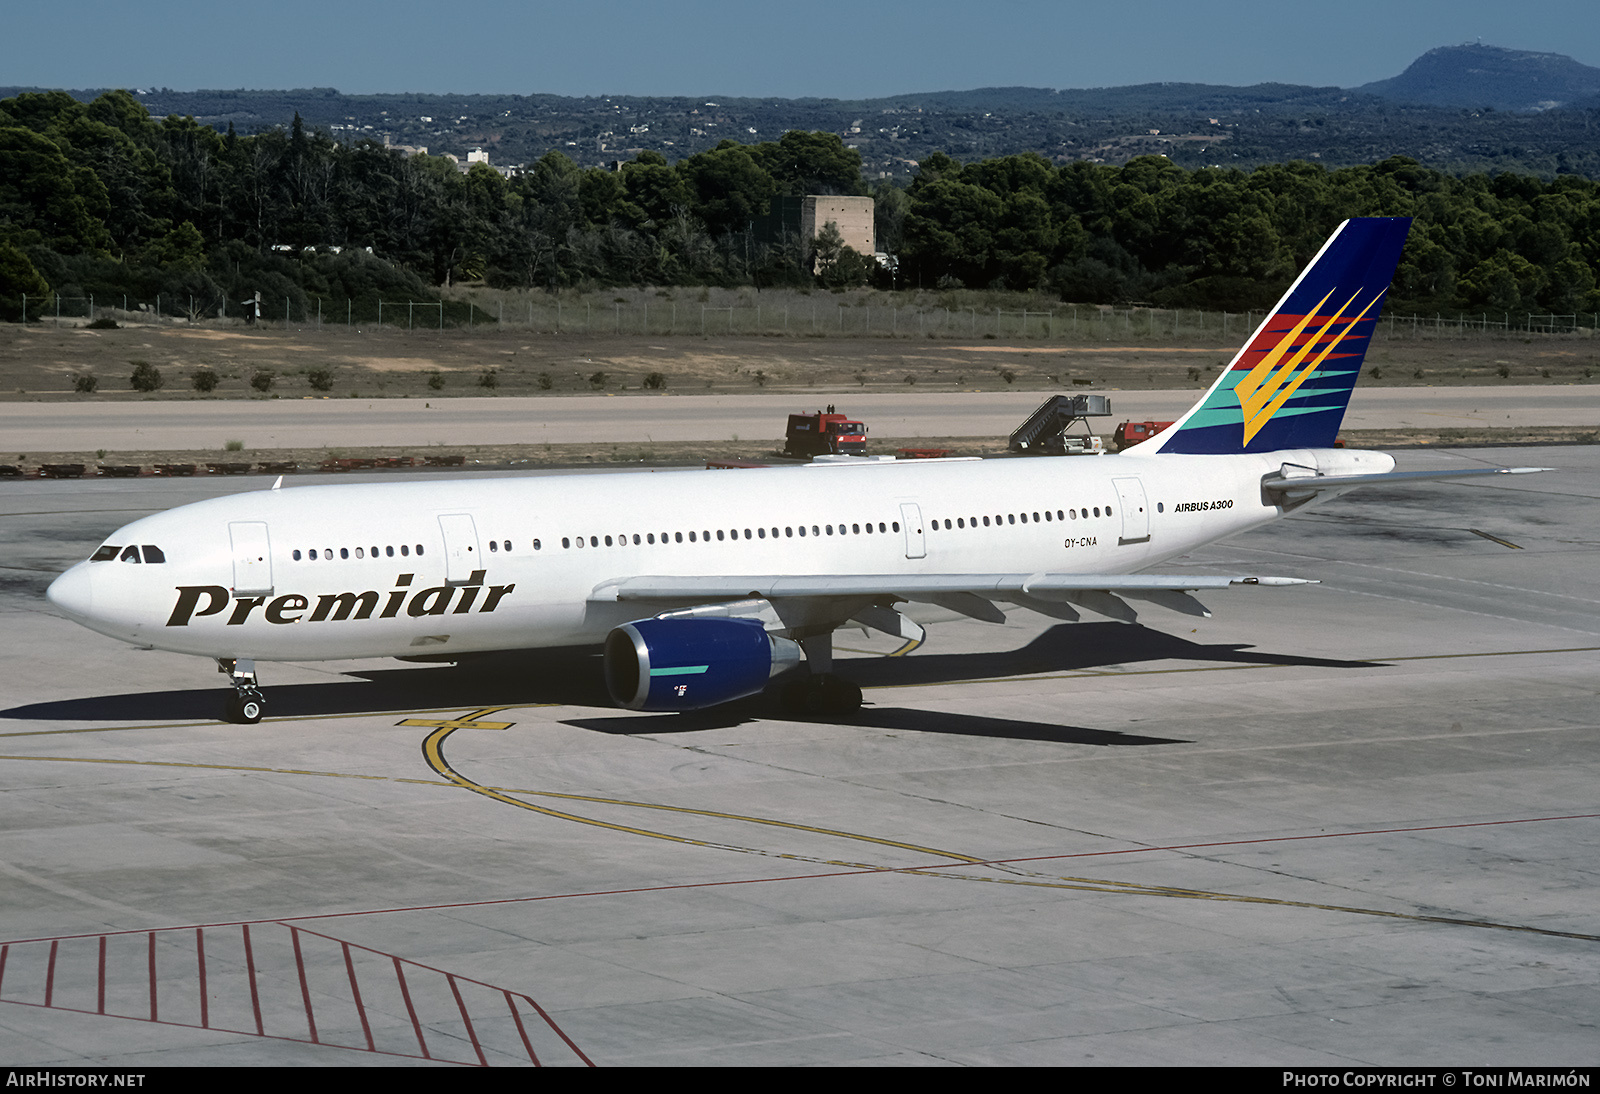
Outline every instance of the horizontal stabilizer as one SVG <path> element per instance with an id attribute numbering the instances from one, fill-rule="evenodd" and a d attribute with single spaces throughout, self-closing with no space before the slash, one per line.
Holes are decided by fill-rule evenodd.
<path id="1" fill-rule="evenodd" d="M 1397 484 L 1409 482 L 1449 480 L 1494 475 L 1519 475 L 1555 470 L 1543 467 L 1517 467 L 1513 468 L 1473 468 L 1444 471 L 1418 471 L 1375 473 L 1357 475 L 1327 476 L 1310 475 L 1302 476 L 1270 477 L 1262 481 L 1262 488 L 1270 493 L 1294 497 L 1306 497 L 1329 489 L 1343 489 L 1368 485 Z"/>

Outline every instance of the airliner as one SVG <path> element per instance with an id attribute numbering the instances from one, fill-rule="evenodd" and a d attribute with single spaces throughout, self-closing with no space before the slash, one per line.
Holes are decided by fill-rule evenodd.
<path id="1" fill-rule="evenodd" d="M 686 712 L 753 695 L 787 671 L 783 700 L 814 714 L 845 714 L 861 705 L 861 689 L 833 672 L 832 635 L 840 627 L 866 627 L 918 644 L 927 622 L 962 617 L 1001 623 L 1014 608 L 1073 622 L 1084 612 L 1131 623 L 1140 604 L 1201 617 L 1210 614 L 1191 593 L 1231 587 L 1305 584 L 1289 577 L 1151 573 L 1162 562 L 1367 484 L 1538 471 L 1536 467 L 1400 473 L 1388 454 L 1335 447 L 1336 436 L 1410 225 L 1406 218 L 1366 218 L 1344 221 L 1201 399 L 1163 433 L 1123 453 L 1030 458 L 883 461 L 848 457 L 788 467 L 350 484 L 266 489 L 187 505 L 127 524 L 48 587 L 49 601 L 73 621 L 136 646 L 213 658 L 232 683 L 224 718 L 254 724 L 266 711 L 257 663 L 379 657 L 456 662 L 482 653 L 599 646 L 607 689 L 618 704 L 634 710 Z"/>

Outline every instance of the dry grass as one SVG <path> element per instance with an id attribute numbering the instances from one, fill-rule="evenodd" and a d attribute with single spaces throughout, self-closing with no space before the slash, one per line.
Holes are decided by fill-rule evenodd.
<path id="1" fill-rule="evenodd" d="M 709 460 L 788 463 L 777 455 L 775 443 L 731 440 L 638 444 L 601 444 L 430 446 L 428 456 L 463 456 L 466 466 L 487 469 L 653 466 L 702 466 Z M 302 473 L 316 472 L 321 462 L 332 457 L 368 458 L 408 454 L 400 447 L 324 449 L 252 449 L 241 452 L 214 452 L 201 457 L 192 452 L 137 451 L 61 453 L 24 457 L 19 465 L 26 475 L 36 474 L 41 464 L 83 464 L 91 477 L 99 465 L 120 466 L 139 465 L 145 474 L 163 462 L 197 462 L 198 474 L 207 474 L 204 461 L 295 462 Z M 1600 443 L 1600 432 L 1591 427 L 1530 427 L 1501 429 L 1349 430 L 1340 435 L 1347 447 L 1388 450 L 1419 447 L 1467 448 L 1472 447 L 1590 444 Z M 996 456 L 1004 453 L 1003 438 L 874 438 L 869 452 L 890 455 L 898 448 L 945 449 L 953 456 Z M 410 468 L 389 473 L 415 474 Z"/>
<path id="2" fill-rule="evenodd" d="M 164 387 L 148 399 L 295 398 L 314 394 L 307 374 L 318 368 L 332 369 L 332 397 L 441 397 L 490 394 L 527 395 L 641 391 L 649 374 L 661 373 L 667 391 L 702 393 L 807 391 L 812 388 L 890 390 L 1018 390 L 1201 389 L 1231 357 L 1239 332 L 1224 343 L 1217 331 L 1196 331 L 1193 338 L 1150 342 L 1133 332 L 1119 342 L 954 337 L 685 335 L 546 332 L 508 326 L 439 331 L 351 330 L 336 325 L 301 329 L 221 323 L 205 326 L 129 326 L 109 332 L 70 326 L 0 324 L 0 399 L 129 399 L 130 360 L 147 360 L 163 372 Z M 1580 334 L 1431 336 L 1380 336 L 1373 344 L 1363 385 L 1547 384 L 1600 382 L 1600 342 Z M 201 366 L 216 370 L 219 385 L 208 397 L 195 394 L 189 378 Z M 74 377 L 93 374 L 100 382 L 94 395 L 73 394 Z M 267 370 L 277 376 L 268 395 L 251 388 L 250 377 Z"/>

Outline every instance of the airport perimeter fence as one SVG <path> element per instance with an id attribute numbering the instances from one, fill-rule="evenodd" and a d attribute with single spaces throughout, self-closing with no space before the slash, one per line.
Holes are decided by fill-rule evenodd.
<path id="1" fill-rule="evenodd" d="M 1125 306 L 1063 304 L 1038 310 L 794 299 L 774 303 L 624 300 L 601 301 L 507 295 L 495 300 L 363 301 L 325 301 L 317 297 L 259 301 L 260 323 L 277 326 L 370 328 L 374 326 L 418 332 L 468 328 L 517 330 L 531 333 L 627 336 L 917 338 L 1129 344 L 1211 341 L 1220 346 L 1235 344 L 1253 331 L 1266 312 L 1258 310 L 1236 312 Z M 189 296 L 159 296 L 153 301 L 55 296 L 22 300 L 28 320 L 78 325 L 96 320 L 184 324 L 241 323 L 247 305 Z M 1446 315 L 1384 315 L 1375 334 L 1381 339 L 1455 339 L 1561 334 L 1600 330 L 1600 314 L 1488 313 Z"/>

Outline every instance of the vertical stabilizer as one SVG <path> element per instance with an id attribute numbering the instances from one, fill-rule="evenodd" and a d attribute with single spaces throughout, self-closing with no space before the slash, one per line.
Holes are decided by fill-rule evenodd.
<path id="1" fill-rule="evenodd" d="M 1204 397 L 1167 431 L 1130 451 L 1141 456 L 1154 453 L 1222 454 L 1333 446 L 1410 226 L 1410 218 L 1362 218 L 1343 222 L 1221 375 Z"/>

